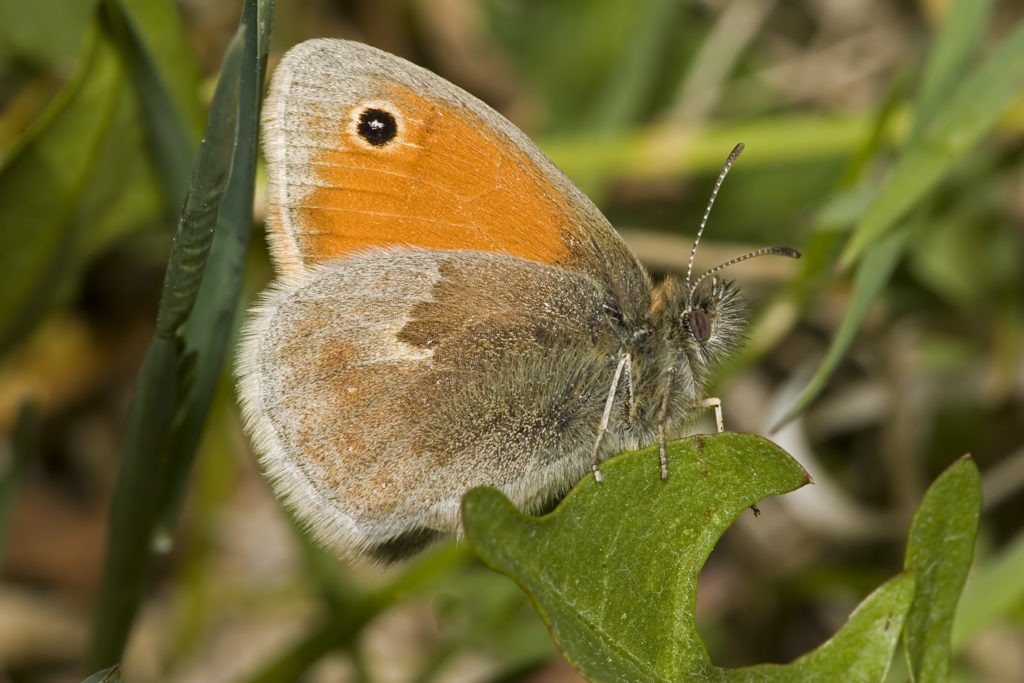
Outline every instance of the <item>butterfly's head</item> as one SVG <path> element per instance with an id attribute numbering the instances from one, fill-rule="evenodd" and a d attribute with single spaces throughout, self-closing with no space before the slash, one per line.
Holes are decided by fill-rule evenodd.
<path id="1" fill-rule="evenodd" d="M 682 277 L 668 276 L 655 291 L 653 310 L 654 327 L 661 332 L 665 350 L 674 364 L 685 358 L 686 374 L 698 393 L 711 369 L 719 362 L 738 349 L 744 340 L 748 317 L 746 301 L 734 282 L 717 277 L 702 280 L 697 286 L 688 290 Z"/>
<path id="2" fill-rule="evenodd" d="M 709 365 L 735 351 L 742 343 L 748 316 L 746 303 L 734 282 L 714 277 L 702 282 L 687 293 L 678 323 L 686 340 L 685 344 L 692 360 L 700 359 L 702 365 Z"/>

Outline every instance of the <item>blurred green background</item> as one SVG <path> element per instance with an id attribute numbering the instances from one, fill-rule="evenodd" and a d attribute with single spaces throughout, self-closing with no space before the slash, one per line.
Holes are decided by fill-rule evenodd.
<path id="1" fill-rule="evenodd" d="M 314 35 L 359 39 L 426 66 L 492 104 L 523 128 L 591 195 L 654 272 L 685 269 L 692 237 L 717 170 L 736 141 L 748 146 L 720 193 L 697 263 L 706 268 L 758 245 L 785 244 L 804 250 L 802 262 L 760 258 L 732 270 L 756 310 L 749 348 L 723 369 L 718 385 L 728 429 L 768 434 L 810 470 L 818 485 L 762 504 L 762 516 L 743 515 L 724 538 L 702 574 L 697 619 L 715 664 L 785 662 L 823 642 L 871 589 L 899 570 L 909 518 L 930 481 L 956 458 L 971 452 L 982 470 L 985 502 L 977 561 L 981 589 L 966 595 L 971 619 L 955 635 L 958 680 L 1024 681 L 1024 304 L 1024 102 L 1019 62 L 984 62 L 1020 29 L 1024 8 L 1011 0 L 948 21 L 953 3 L 940 0 L 747 0 L 379 1 L 278 0 L 269 68 L 287 47 Z M 77 681 L 85 670 L 129 399 L 149 341 L 179 202 L 147 142 L 147 120 L 122 59 L 102 39 L 110 27 L 109 0 L 0 0 L 0 510 L 0 681 Z M 441 548 L 409 566 L 383 572 L 345 567 L 306 541 L 268 491 L 241 432 L 229 373 L 225 370 L 185 492 L 180 517 L 157 540 L 157 562 L 124 661 L 129 681 L 308 681 L 574 681 L 538 617 L 512 582 L 480 566 L 461 545 Z M 197 144 L 220 61 L 238 22 L 241 1 L 150 0 L 140 25 L 160 75 Z M 820 366 L 845 322 L 851 339 L 806 410 L 776 433 L 770 432 Z M 238 316 L 271 276 L 257 219 Z M 929 89 L 938 44 L 961 77 Z M 901 199 L 909 204 L 872 235 L 866 216 Z M 16 418 L 27 401 L 35 418 Z M 938 173 L 923 190 L 913 183 Z M 851 234 L 864 243 L 851 255 Z"/>

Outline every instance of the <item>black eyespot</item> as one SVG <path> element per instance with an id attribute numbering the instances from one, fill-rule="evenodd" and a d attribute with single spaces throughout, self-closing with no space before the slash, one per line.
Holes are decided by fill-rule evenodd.
<path id="1" fill-rule="evenodd" d="M 686 318 L 686 322 L 689 329 L 695 340 L 700 343 L 704 343 L 708 341 L 711 335 L 711 331 L 710 322 L 706 311 L 699 308 L 688 311 Z"/>
<path id="2" fill-rule="evenodd" d="M 357 132 L 366 142 L 373 146 L 380 146 L 386 144 L 395 138 L 397 134 L 397 122 L 393 114 L 387 111 L 376 108 L 370 108 L 365 110 L 360 114 Z"/>

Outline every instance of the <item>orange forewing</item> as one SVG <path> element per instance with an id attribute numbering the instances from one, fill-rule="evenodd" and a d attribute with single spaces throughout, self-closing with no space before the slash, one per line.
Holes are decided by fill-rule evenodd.
<path id="1" fill-rule="evenodd" d="M 442 101 L 422 96 L 400 86 L 382 88 L 399 121 L 399 137 L 384 147 L 371 147 L 359 138 L 353 125 L 365 103 L 353 103 L 339 126 L 335 121 L 311 121 L 311 127 L 334 126 L 334 130 L 317 130 L 324 146 L 309 156 L 315 188 L 291 212 L 297 248 L 305 264 L 319 263 L 372 247 L 406 245 L 442 249 L 460 249 L 504 253 L 546 263 L 556 263 L 566 258 L 565 238 L 572 229 L 572 210 L 561 193 L 518 146 L 512 144 L 469 112 Z"/>

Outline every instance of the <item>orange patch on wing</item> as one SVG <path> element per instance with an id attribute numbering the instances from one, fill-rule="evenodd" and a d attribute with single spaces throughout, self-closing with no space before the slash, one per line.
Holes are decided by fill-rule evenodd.
<path id="1" fill-rule="evenodd" d="M 560 192 L 519 147 L 497 136 L 482 120 L 439 101 L 427 100 L 411 91 L 396 87 L 388 94 L 399 118 L 399 137 L 382 147 L 370 147 L 356 137 L 351 120 L 364 106 L 357 103 L 337 125 L 336 138 L 310 157 L 318 186 L 296 208 L 298 249 L 307 263 L 321 262 L 367 248 L 392 245 L 505 253 L 545 263 L 557 263 L 567 256 L 566 236 L 572 232 L 571 212 Z"/>

